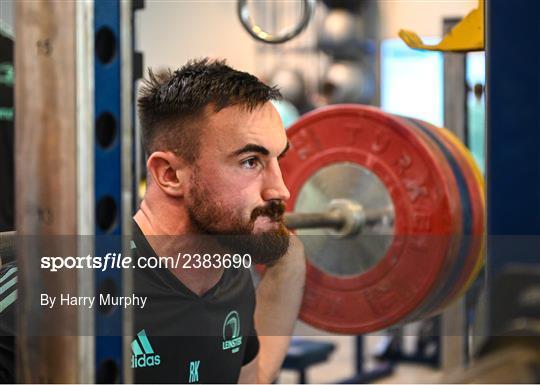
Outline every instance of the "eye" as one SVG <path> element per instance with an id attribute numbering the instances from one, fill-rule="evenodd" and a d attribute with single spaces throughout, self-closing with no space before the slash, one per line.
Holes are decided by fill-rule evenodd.
<path id="1" fill-rule="evenodd" d="M 256 157 L 251 157 L 246 159 L 241 162 L 242 167 L 248 169 L 253 169 L 257 167 L 259 163 L 260 163 L 258 158 Z"/>

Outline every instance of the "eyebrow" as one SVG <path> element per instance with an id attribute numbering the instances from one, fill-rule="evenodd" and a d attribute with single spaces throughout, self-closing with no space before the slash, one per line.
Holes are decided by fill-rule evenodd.
<path id="1" fill-rule="evenodd" d="M 266 148 L 262 146 L 254 144 L 248 144 L 243 147 L 233 152 L 232 156 L 237 156 L 245 153 L 252 152 L 260 153 L 264 155 L 269 155 L 269 150 Z"/>
<path id="2" fill-rule="evenodd" d="M 252 152 L 259 153 L 263 155 L 267 156 L 271 153 L 270 152 L 266 147 L 255 144 L 248 144 L 237 150 L 232 153 L 233 156 L 238 156 L 243 154 Z M 278 155 L 278 159 L 279 158 L 283 157 L 288 150 L 289 148 L 289 142 L 287 142 L 285 149 Z"/>

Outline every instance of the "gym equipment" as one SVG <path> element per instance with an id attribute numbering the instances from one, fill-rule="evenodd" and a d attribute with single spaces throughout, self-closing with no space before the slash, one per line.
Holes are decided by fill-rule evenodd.
<path id="1" fill-rule="evenodd" d="M 74 242 L 47 242 L 49 255 L 76 255 L 85 250 L 89 253 L 104 254 L 104 250 L 128 250 L 133 210 L 133 124 L 133 31 L 134 11 L 141 7 L 141 1 L 112 1 L 51 3 L 33 2 L 16 2 L 17 24 L 15 103 L 17 107 L 15 160 L 16 230 L 21 239 L 26 236 L 50 237 L 60 235 L 69 236 Z M 132 319 L 130 309 L 112 309 L 102 306 L 92 309 L 63 307 L 56 312 L 44 312 L 35 299 L 43 292 L 53 295 L 76 293 L 80 296 L 113 293 L 128 293 L 131 289 L 131 271 L 110 269 L 106 271 L 67 271 L 52 277 L 36 263 L 42 250 L 35 247 L 36 242 L 17 242 L 18 288 L 17 350 L 18 366 L 18 382 L 79 383 L 102 383 L 133 382 L 132 372 L 127 364 L 131 343 Z M 52 338 L 57 330 L 64 332 L 63 338 Z M 78 237 L 87 234 L 100 236 L 99 242 L 93 237 Z"/>
<path id="2" fill-rule="evenodd" d="M 362 43 L 364 39 L 363 26 L 363 22 L 361 17 L 350 12 L 344 9 L 332 9 L 324 19 L 318 39 L 318 48 L 327 54 L 337 59 L 357 59 L 362 51 Z"/>
<path id="3" fill-rule="evenodd" d="M 323 93 L 329 104 L 358 103 L 369 103 L 373 97 L 375 88 L 373 75 L 361 64 L 357 62 L 341 61 L 332 63 L 328 68 L 325 74 L 323 84 Z"/>
<path id="4" fill-rule="evenodd" d="M 350 384 L 365 384 L 372 383 L 382 378 L 392 375 L 394 371 L 394 365 L 387 362 L 378 362 L 374 365 L 372 365 L 368 368 L 364 359 L 364 336 L 360 335 L 355 337 L 355 373 L 349 378 L 339 381 L 339 383 Z"/>
<path id="5" fill-rule="evenodd" d="M 381 336 L 382 340 L 377 347 L 375 357 L 378 361 L 385 362 L 389 362 L 393 364 L 404 362 L 412 362 L 427 365 L 434 367 L 439 367 L 440 363 L 440 346 L 441 342 L 440 327 L 440 317 L 434 317 L 420 321 L 418 335 L 414 336 L 415 340 L 414 349 L 410 351 L 405 350 L 404 331 L 405 328 L 400 327 L 396 328 L 392 328 L 388 330 L 389 335 Z"/>
<path id="6" fill-rule="evenodd" d="M 316 3 L 315 0 L 303 0 L 302 5 L 303 13 L 297 24 L 293 27 L 279 34 L 273 34 L 265 31 L 251 19 L 248 4 L 248 0 L 239 0 L 237 4 L 237 14 L 245 30 L 254 38 L 259 41 L 270 44 L 280 44 L 288 41 L 299 35 L 308 25 L 314 12 Z"/>
<path id="7" fill-rule="evenodd" d="M 442 129 L 438 128 L 417 120 L 408 119 L 427 134 L 440 146 L 454 173 L 458 187 L 461 200 L 464 220 L 462 226 L 462 238 L 456 261 L 448 271 L 448 280 L 435 291 L 431 295 L 427 305 L 432 313 L 437 314 L 456 298 L 456 292 L 465 286 L 469 287 L 471 281 L 476 275 L 471 277 L 471 273 L 476 272 L 473 268 L 482 262 L 482 258 L 473 258 L 481 254 L 483 238 L 482 236 L 475 237 L 470 234 L 483 234 L 484 214 L 483 194 L 479 186 L 474 172 L 465 158 L 447 139 L 450 134 L 441 135 Z M 411 319 L 415 319 L 415 314 L 410 314 Z"/>
<path id="8" fill-rule="evenodd" d="M 292 337 L 288 352 L 281 369 L 286 369 L 293 370 L 298 372 L 298 379 L 297 383 L 302 384 L 308 383 L 307 374 L 307 370 L 311 366 L 328 361 L 330 354 L 334 351 L 335 347 L 333 343 L 321 341 L 312 341 L 310 340 Z"/>
<path id="9" fill-rule="evenodd" d="M 423 42 L 421 37 L 414 32 L 407 30 L 400 30 L 398 34 L 403 41 L 411 48 L 415 49 L 440 51 L 449 52 L 458 52 L 481 51 L 485 49 L 484 38 L 484 16 L 485 0 L 478 0 L 478 7 L 467 14 L 463 20 L 458 24 L 436 45 L 428 45 Z"/>
<path id="10" fill-rule="evenodd" d="M 472 280 L 482 257 L 484 225 L 483 187 L 478 179 L 474 164 L 466 160 L 463 151 L 438 128 L 424 122 L 391 115 L 372 107 L 357 105 L 337 105 L 320 109 L 304 116 L 287 131 L 292 148 L 281 162 L 282 174 L 291 194 L 287 209 L 286 224 L 297 231 L 305 246 L 308 263 L 305 295 L 300 315 L 301 319 L 316 327 L 334 332 L 362 334 L 439 314 L 445 306 L 457 298 Z"/>
<path id="11" fill-rule="evenodd" d="M 486 120 L 488 127 L 486 168 L 489 172 L 487 192 L 489 204 L 487 208 L 488 234 L 487 244 L 489 261 L 486 265 L 486 281 L 483 306 L 479 315 L 483 318 L 483 335 L 497 335 L 505 332 L 510 323 L 540 323 L 540 302 L 537 293 L 540 286 L 539 260 L 538 256 L 540 227 L 540 206 L 536 204 L 540 195 L 540 184 L 537 176 L 540 172 L 540 158 L 537 107 L 540 102 L 540 90 L 537 71 L 540 55 L 539 51 L 531 50 L 526 60 L 518 60 L 517 55 L 530 47 L 530 41 L 523 36 L 533 36 L 536 42 L 539 35 L 539 24 L 534 24 L 535 17 L 540 11 L 540 2 L 509 2 L 486 1 L 486 8 L 486 61 L 489 65 L 486 81 Z M 523 282 L 525 276 L 529 275 L 527 289 L 518 293 L 513 285 L 500 283 L 508 281 L 503 277 L 516 269 L 522 270 L 514 283 Z M 505 45 L 501 40 L 502 36 L 513 43 Z M 495 92 L 504 88 L 504 93 Z M 519 131 L 509 131 L 515 127 Z"/>

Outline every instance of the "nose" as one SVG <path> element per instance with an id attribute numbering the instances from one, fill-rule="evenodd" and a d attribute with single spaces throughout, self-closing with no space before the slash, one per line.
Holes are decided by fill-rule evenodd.
<path id="1" fill-rule="evenodd" d="M 274 200 L 279 200 L 286 201 L 290 198 L 290 194 L 283 180 L 280 167 L 278 162 L 275 160 L 266 167 L 265 183 L 263 189 L 262 196 L 263 200 L 267 201 Z"/>

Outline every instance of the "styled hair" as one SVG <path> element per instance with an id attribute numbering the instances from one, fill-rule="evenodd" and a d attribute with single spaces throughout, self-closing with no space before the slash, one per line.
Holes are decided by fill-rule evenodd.
<path id="1" fill-rule="evenodd" d="M 229 106 L 240 105 L 250 111 L 268 101 L 281 99 L 281 95 L 277 88 L 268 86 L 249 73 L 238 71 L 226 65 L 225 60 L 213 60 L 206 58 L 191 61 L 173 73 L 170 69 L 156 74 L 149 68 L 147 77 L 139 91 L 138 104 L 138 112 L 141 125 L 143 148 L 148 156 L 155 151 L 173 151 L 189 162 L 194 162 L 198 153 L 202 128 L 200 123 L 204 118 L 205 109 L 210 106 L 215 113 Z"/>

